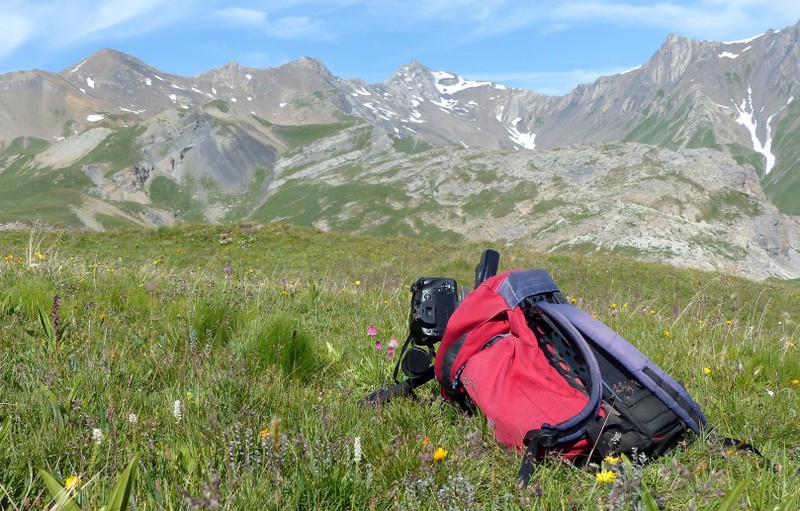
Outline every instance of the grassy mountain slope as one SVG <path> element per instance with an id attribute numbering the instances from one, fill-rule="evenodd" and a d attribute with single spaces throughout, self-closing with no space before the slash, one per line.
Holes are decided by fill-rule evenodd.
<path id="1" fill-rule="evenodd" d="M 78 480 L 72 494 L 86 507 L 100 507 L 125 464 L 138 453 L 141 465 L 133 490 L 137 509 L 195 506 L 222 509 L 562 509 L 631 508 L 640 502 L 645 484 L 664 509 L 716 509 L 733 486 L 743 480 L 742 498 L 750 509 L 792 509 L 800 489 L 795 475 L 800 459 L 795 445 L 800 368 L 796 354 L 799 328 L 800 290 L 785 283 L 748 281 L 725 275 L 680 269 L 613 256 L 599 257 L 502 249 L 501 268 L 540 267 L 548 269 L 567 295 L 615 329 L 686 386 L 697 399 L 717 433 L 643 467 L 635 465 L 608 484 L 597 481 L 595 473 L 549 462 L 538 467 L 527 491 L 514 485 L 520 457 L 497 444 L 482 416 L 468 417 L 438 399 L 432 385 L 420 390 L 418 401 L 403 399 L 378 408 L 361 408 L 356 401 L 372 390 L 390 382 L 393 365 L 384 348 L 391 338 L 405 339 L 410 283 L 420 276 L 452 276 L 468 286 L 483 245 L 336 234 L 274 224 L 262 227 L 250 225 L 194 226 L 112 232 L 10 231 L 0 239 L 0 372 L 4 406 L 0 410 L 0 508 L 20 508 L 34 495 L 44 507 L 50 499 L 34 467 L 48 470 L 62 483 L 74 475 Z M 757 445 L 780 470 L 769 469 L 754 455 L 722 448 L 715 437 L 743 438 Z M 448 451 L 438 462 L 431 457 L 437 447 Z M 367 335 L 369 324 L 377 327 L 377 337 Z"/>

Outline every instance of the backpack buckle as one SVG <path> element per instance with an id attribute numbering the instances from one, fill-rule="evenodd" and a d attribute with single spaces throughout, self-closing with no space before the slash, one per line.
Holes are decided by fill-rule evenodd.
<path id="1" fill-rule="evenodd" d="M 556 446 L 559 438 L 561 437 L 560 432 L 545 425 L 543 425 L 542 429 L 530 430 L 525 436 L 523 440 L 524 445 L 528 447 L 528 451 L 536 452 L 540 448 L 551 448 Z"/>

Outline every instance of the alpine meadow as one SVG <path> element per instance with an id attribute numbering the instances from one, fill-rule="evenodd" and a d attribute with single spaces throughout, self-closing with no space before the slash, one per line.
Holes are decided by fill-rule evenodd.
<path id="1" fill-rule="evenodd" d="M 503 248 L 501 267 L 541 267 L 549 270 L 570 299 L 616 330 L 687 387 L 703 409 L 715 431 L 647 465 L 621 459 L 602 472 L 571 467 L 554 459 L 538 465 L 527 489 L 515 485 L 520 456 L 496 443 L 487 422 L 441 400 L 432 384 L 418 390 L 416 399 L 400 398 L 381 406 L 363 406 L 357 402 L 374 389 L 393 383 L 391 345 L 408 335 L 409 284 L 418 275 L 446 275 L 468 284 L 483 244 L 442 245 L 428 241 L 329 233 L 300 227 L 240 225 L 117 230 L 110 232 L 39 230 L 6 232 L 3 237 L 0 293 L 3 403 L 0 459 L 1 502 L 4 509 L 187 509 L 660 509 L 797 509 L 799 452 L 796 445 L 800 367 L 797 354 L 799 290 L 791 282 L 761 282 L 606 255 L 557 255 Z M 719 441 L 725 436 L 744 440 L 762 450 L 765 459 Z"/>

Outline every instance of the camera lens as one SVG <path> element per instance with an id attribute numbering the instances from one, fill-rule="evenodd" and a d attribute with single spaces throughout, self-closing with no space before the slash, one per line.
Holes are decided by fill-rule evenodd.
<path id="1" fill-rule="evenodd" d="M 403 359 L 401 366 L 403 373 L 410 377 L 417 376 L 424 374 L 433 361 L 430 352 L 420 347 L 412 347 L 406 354 Z"/>

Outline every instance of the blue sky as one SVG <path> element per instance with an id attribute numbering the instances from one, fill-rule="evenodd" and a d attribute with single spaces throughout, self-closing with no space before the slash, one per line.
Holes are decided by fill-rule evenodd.
<path id="1" fill-rule="evenodd" d="M 432 69 L 453 72 L 471 80 L 485 80 L 560 96 L 581 83 L 590 83 L 601 75 L 615 74 L 640 65 L 650 58 L 671 33 L 695 39 L 729 41 L 745 39 L 773 29 L 789 27 L 800 21 L 800 3 L 796 0 L 688 0 L 639 1 L 593 0 L 554 1 L 542 0 L 290 0 L 3 0 L 0 6 L 0 73 L 37 68 L 56 72 L 72 66 L 94 52 L 107 47 L 128 53 L 167 73 L 192 76 L 232 61 L 251 67 L 274 67 L 306 55 L 320 60 L 337 76 L 375 83 L 386 80 L 401 66 L 415 60 Z"/>

